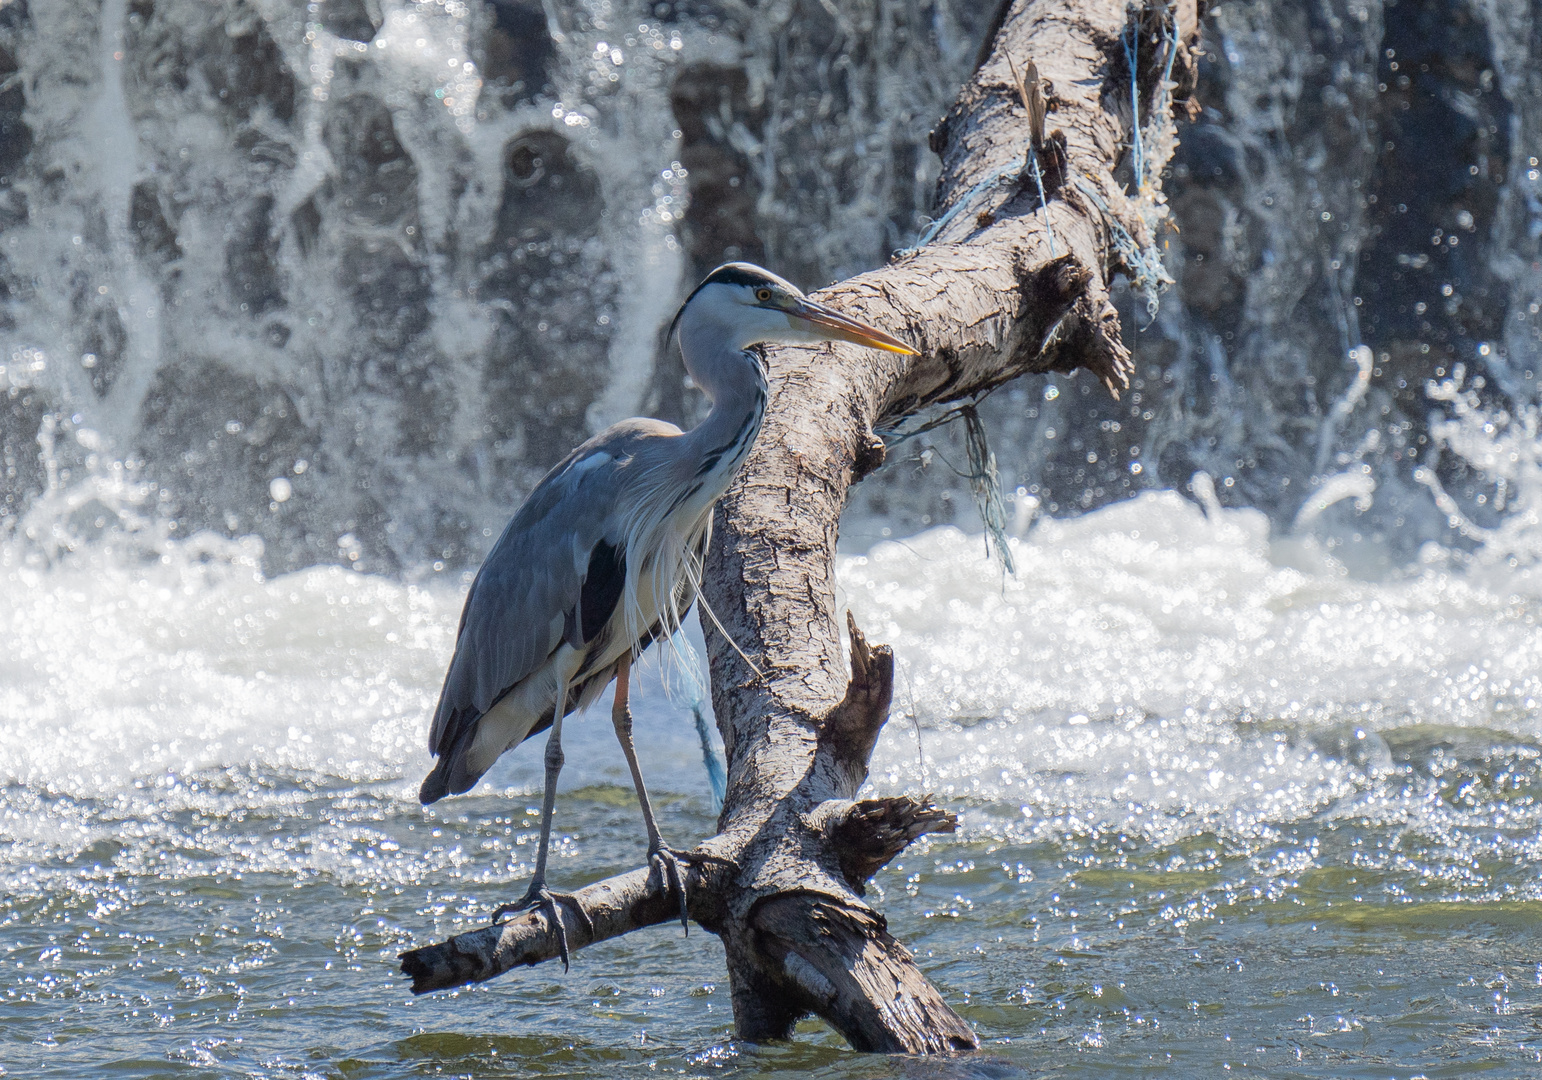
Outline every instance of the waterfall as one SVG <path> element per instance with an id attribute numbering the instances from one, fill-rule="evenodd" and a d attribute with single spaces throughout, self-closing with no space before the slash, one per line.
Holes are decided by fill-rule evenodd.
<path id="1" fill-rule="evenodd" d="M 535 4 L 337 0 L 314 3 L 109 0 L 98 13 L 79 3 L 3 6 L 6 130 L 0 376 L 9 393 L 0 431 L 7 463 L 5 524 L 51 551 L 107 530 L 186 536 L 201 530 L 261 537 L 270 569 L 341 560 L 369 570 L 467 562 L 549 464 L 593 429 L 643 407 L 657 334 L 679 291 L 683 261 L 674 223 L 686 200 L 668 88 L 686 50 L 713 56 L 713 34 L 584 9 L 546 12 Z M 134 482 L 103 489 L 99 479 L 114 472 Z"/>
<path id="2" fill-rule="evenodd" d="M 700 405 L 660 333 L 684 288 L 723 258 L 755 258 L 811 288 L 880 264 L 923 228 L 937 169 L 925 136 L 971 70 L 992 13 L 964 0 L 773 0 L 753 8 L 708 2 L 477 0 L 11 0 L 0 4 L 0 532 L 45 561 L 93 540 L 156 553 L 176 537 L 259 538 L 268 572 L 328 562 L 409 575 L 474 565 L 525 491 L 572 445 L 608 422 L 640 411 L 688 422 Z M 1430 539 L 1459 548 L 1493 535 L 1506 511 L 1505 480 L 1440 435 L 1456 400 L 1438 388 L 1463 364 L 1462 402 L 1519 416 L 1537 397 L 1542 39 L 1519 0 L 1338 0 L 1305 6 L 1234 0 L 1206 16 L 1196 118 L 1184 124 L 1166 188 L 1179 229 L 1162 240 L 1175 285 L 1153 319 L 1127 295 L 1120 301 L 1139 376 L 1122 403 L 1077 377 L 1019 380 L 982 407 L 1008 490 L 1061 517 L 1205 472 L 1224 506 L 1252 506 L 1395 561 Z M 859 487 L 856 504 L 902 531 L 969 516 L 968 501 L 924 449 Z M 1470 527 L 1458 530 L 1428 480 Z"/>
<path id="3" fill-rule="evenodd" d="M 1178 230 L 1166 239 L 1168 268 L 1178 280 L 1152 322 L 1129 297 L 1119 302 L 1139 372 L 1126 401 L 1113 404 L 1090 380 L 1057 378 L 1045 386 L 1018 386 L 982 411 L 996 427 L 1003 470 L 1053 514 L 1075 513 L 1146 488 L 1182 488 L 1196 470 L 1209 474 L 1224 505 L 1263 508 L 1282 531 L 1326 491 L 1357 491 L 1306 515 L 1333 546 L 1361 550 L 1357 565 L 1370 572 L 1401 564 L 1428 540 L 1461 548 L 1477 534 L 1456 529 L 1419 477 L 1437 475 L 1466 513 L 1495 526 L 1506 480 L 1435 433 L 1452 414 L 1449 397 L 1433 392 L 1460 364 L 1480 381 L 1467 384 L 1496 416 L 1535 401 L 1542 362 L 1537 308 L 1542 296 L 1538 154 L 1542 149 L 1542 38 L 1527 5 L 1503 1 L 1415 0 L 1287 5 L 1245 2 L 1217 5 L 1205 21 L 1196 119 L 1184 125 L 1166 188 Z"/>

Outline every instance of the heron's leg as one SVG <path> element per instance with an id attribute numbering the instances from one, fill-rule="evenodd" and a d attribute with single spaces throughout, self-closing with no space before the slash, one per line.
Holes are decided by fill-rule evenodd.
<path id="1" fill-rule="evenodd" d="M 649 862 L 659 861 L 661 881 L 666 889 L 673 889 L 679 898 L 681 923 L 688 933 L 686 892 L 677 857 L 663 842 L 656 822 L 637 758 L 632 733 L 633 724 L 629 706 L 629 680 L 631 657 L 629 652 L 618 663 L 615 676 L 616 684 L 612 716 L 614 727 L 632 776 L 647 832 Z"/>
<path id="2" fill-rule="evenodd" d="M 532 891 L 544 889 L 552 819 L 558 778 L 565 759 L 561 744 L 561 732 L 568 688 L 565 678 L 559 685 L 552 721 L 544 756 L 545 773 L 539 843 L 531 887 Z"/>
<path id="3" fill-rule="evenodd" d="M 535 907 L 546 908 L 557 935 L 560 955 L 566 972 L 569 968 L 570 952 L 565 928 L 557 907 L 557 900 L 565 901 L 573 910 L 592 938 L 595 932 L 592 921 L 572 894 L 550 892 L 545 883 L 546 867 L 557 783 L 564 759 L 561 743 L 561 729 L 568 688 L 565 680 L 560 683 L 545 754 L 545 775 L 540 836 L 534 873 L 525 897 L 518 903 L 501 905 L 493 914 L 491 921 L 496 925 L 505 914 Z"/>

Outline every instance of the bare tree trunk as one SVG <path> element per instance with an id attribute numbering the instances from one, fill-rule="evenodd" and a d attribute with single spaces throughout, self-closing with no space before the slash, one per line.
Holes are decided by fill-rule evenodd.
<path id="1" fill-rule="evenodd" d="M 720 508 L 703 592 L 727 631 L 764 674 L 759 678 L 709 623 L 706 628 L 716 714 L 729 758 L 729 788 L 719 827 L 685 877 L 690 916 L 724 939 L 738 1034 L 752 1040 L 786 1038 L 800 1015 L 818 1013 L 860 1050 L 940 1052 L 975 1048 L 978 1042 L 862 898 L 863 882 L 923 832 L 952 830 L 955 818 L 933 806 L 904 798 L 853 802 L 892 701 L 893 656 L 886 646 L 870 647 L 848 615 L 849 661 L 843 658 L 833 572 L 839 518 L 849 486 L 883 462 L 879 429 L 933 405 L 969 398 L 1024 373 L 1087 367 L 1114 391 L 1127 383 L 1129 361 L 1106 283 L 1112 266 L 1151 286 L 1160 270 L 1152 232 L 1163 216 L 1158 179 L 1172 148 L 1172 87 L 1192 84 L 1198 0 L 1126 8 L 1125 0 L 1017 0 L 1006 8 L 983 62 L 931 139 L 945 164 L 938 195 L 939 235 L 889 266 L 832 286 L 820 298 L 916 343 L 922 355 L 903 357 L 840 345 L 772 350 L 773 400 L 758 444 Z M 557 956 L 556 936 L 543 913 L 529 912 L 503 927 L 489 927 L 402 956 L 417 993 L 482 980 Z M 679 908 L 656 873 L 641 869 L 589 886 L 577 895 L 594 923 L 594 934 L 563 914 L 573 948 L 671 919 Z M 1038 92 L 1033 62 L 1049 109 L 1044 132 L 1031 134 L 1027 105 Z M 1127 46 L 1133 46 L 1139 117 L 1133 104 Z M 1113 176 L 1129 175 L 1133 196 Z"/>

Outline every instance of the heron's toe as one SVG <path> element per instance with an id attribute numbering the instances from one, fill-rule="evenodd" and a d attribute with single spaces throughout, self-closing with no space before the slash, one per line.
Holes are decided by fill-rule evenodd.
<path id="1" fill-rule="evenodd" d="M 688 853 L 675 851 L 661 844 L 650 851 L 648 856 L 650 865 L 656 862 L 660 873 L 661 883 L 666 892 L 672 891 L 678 896 L 680 920 L 687 936 L 689 932 L 687 896 L 684 877 L 680 864 L 682 860 L 690 862 Z"/>
<path id="2" fill-rule="evenodd" d="M 570 968 L 570 949 L 567 931 L 558 908 L 558 901 L 565 903 L 573 912 L 592 940 L 595 936 L 595 928 L 592 920 L 576 897 L 572 894 L 551 892 L 543 883 L 533 882 L 525 896 L 519 902 L 502 904 L 493 913 L 490 924 L 501 927 L 506 916 L 529 910 L 540 908 L 546 911 L 557 936 L 560 957 L 566 973 Z"/>

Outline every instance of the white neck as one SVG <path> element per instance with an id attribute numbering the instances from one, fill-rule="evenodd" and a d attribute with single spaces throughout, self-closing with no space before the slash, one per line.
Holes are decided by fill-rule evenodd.
<path id="1" fill-rule="evenodd" d="M 731 398 L 765 392 L 765 377 L 759 359 L 746 351 L 753 345 L 786 335 L 789 329 L 786 314 L 747 307 L 722 298 L 716 290 L 707 290 L 692 300 L 679 321 L 679 342 L 686 369 L 694 381 L 716 406 L 727 406 Z"/>
<path id="2" fill-rule="evenodd" d="M 750 344 L 730 332 L 725 320 L 691 316 L 713 313 L 689 311 L 680 326 L 680 344 L 687 371 L 713 404 L 709 415 L 685 436 L 692 450 L 687 459 L 693 462 L 693 481 L 700 481 L 699 496 L 704 509 L 727 488 L 758 434 L 766 407 L 768 388 L 764 369 L 759 356 L 748 351 Z"/>

